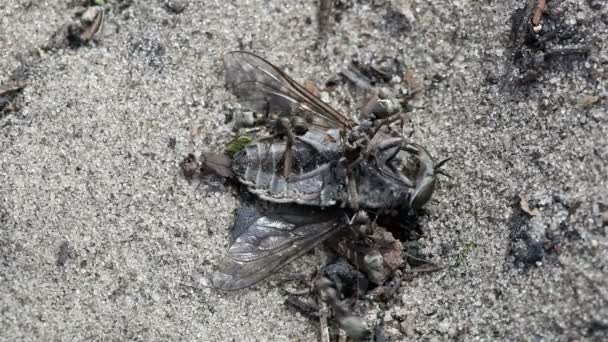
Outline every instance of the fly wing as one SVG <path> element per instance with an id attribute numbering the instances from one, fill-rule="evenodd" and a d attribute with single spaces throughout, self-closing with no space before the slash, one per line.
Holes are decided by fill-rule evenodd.
<path id="1" fill-rule="evenodd" d="M 353 126 L 353 122 L 314 95 L 301 85 L 285 74 L 282 70 L 260 57 L 251 53 L 242 51 L 235 51 L 224 54 L 224 66 L 226 70 L 226 86 L 250 109 L 263 114 L 278 114 L 284 116 L 302 116 L 309 124 L 324 128 L 349 128 Z"/>
<path id="2" fill-rule="evenodd" d="M 220 263 L 219 270 L 212 275 L 211 282 L 214 287 L 225 290 L 235 290 L 250 286 L 264 279 L 283 266 L 307 252 L 336 232 L 336 215 L 329 212 L 317 214 L 309 210 L 305 212 L 275 213 L 258 217 L 245 230 L 232 244 L 229 248 L 227 254 Z"/>

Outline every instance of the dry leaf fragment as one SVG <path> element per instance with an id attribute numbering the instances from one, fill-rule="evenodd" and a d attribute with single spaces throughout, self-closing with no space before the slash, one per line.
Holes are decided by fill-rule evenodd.
<path id="1" fill-rule="evenodd" d="M 309 80 L 305 80 L 303 83 L 304 88 L 317 97 L 321 96 L 320 95 L 320 92 L 318 88 L 313 81 Z"/>
<path id="2" fill-rule="evenodd" d="M 14 102 L 10 102 L 1 110 L 4 110 L 6 112 L 13 113 L 18 111 L 18 109 L 15 103 Z"/>
<path id="3" fill-rule="evenodd" d="M 546 1 L 547 0 L 537 0 L 536 6 L 533 12 L 533 14 L 530 21 L 531 23 L 532 28 L 534 32 L 539 33 L 542 28 L 541 19 L 542 21 L 542 15 L 545 9 Z"/>
<path id="4" fill-rule="evenodd" d="M 11 81 L 7 83 L 6 84 L 0 85 L 0 97 L 5 96 L 9 96 L 13 95 L 23 89 L 27 84 L 26 82 L 22 81 Z"/>
<path id="5" fill-rule="evenodd" d="M 202 166 L 206 171 L 210 171 L 222 177 L 229 178 L 233 177 L 234 175 L 232 171 L 231 166 L 232 161 L 231 158 L 224 154 L 218 153 L 204 153 L 202 156 Z"/>
<path id="6" fill-rule="evenodd" d="M 101 31 L 104 19 L 104 13 L 102 8 L 98 6 L 92 6 L 75 12 L 75 19 L 70 22 L 65 24 L 52 35 L 48 44 L 42 48 L 45 50 L 49 50 L 60 49 L 66 47 L 79 47 L 91 41 L 99 31 Z"/>
<path id="7" fill-rule="evenodd" d="M 591 108 L 592 107 L 598 102 L 599 102 L 600 98 L 599 96 L 587 95 L 583 96 L 583 97 L 579 103 L 582 108 L 587 109 Z"/>
<path id="8" fill-rule="evenodd" d="M 520 199 L 520 205 L 522 210 L 531 216 L 535 216 L 539 214 L 539 213 L 538 209 L 534 208 L 530 208 L 528 200 L 528 195 L 522 192 L 518 194 L 518 195 Z"/>
<path id="9" fill-rule="evenodd" d="M 421 88 L 419 83 L 416 79 L 414 72 L 410 69 L 407 69 L 403 74 L 403 80 L 405 83 L 407 87 L 410 92 L 415 92 L 419 90 Z"/>
<path id="10" fill-rule="evenodd" d="M 83 22 L 84 28 L 80 34 L 79 37 L 82 43 L 86 43 L 90 41 L 100 30 L 102 26 L 104 17 L 104 13 L 102 8 L 97 6 L 89 7 L 82 16 L 81 21 Z"/>

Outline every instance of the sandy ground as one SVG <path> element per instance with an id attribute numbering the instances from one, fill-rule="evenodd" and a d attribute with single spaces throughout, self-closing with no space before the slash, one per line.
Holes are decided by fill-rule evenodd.
<path id="1" fill-rule="evenodd" d="M 317 44 L 317 2 L 306 1 L 181 1 L 188 6 L 179 15 L 170 10 L 166 1 L 107 0 L 105 26 L 94 42 L 80 48 L 44 49 L 54 32 L 71 20 L 77 1 L 8 0 L 0 3 L 0 85 L 11 79 L 25 79 L 29 85 L 14 100 L 19 111 L 0 113 L 0 339 L 6 341 L 138 340 L 143 341 L 316 341 L 318 324 L 286 307 L 280 285 L 272 279 L 240 292 L 222 293 L 201 286 L 228 244 L 228 233 L 238 201 L 229 188 L 214 180 L 188 181 L 181 175 L 178 164 L 187 153 L 220 148 L 233 136 L 223 119 L 235 100 L 223 87 L 222 53 L 241 48 L 263 55 L 299 80 L 311 79 L 322 88 L 354 59 L 364 62 L 380 57 L 395 57 L 414 77 L 423 91 L 412 101 L 413 140 L 427 147 L 434 156 L 454 158 L 446 167 L 453 179 L 444 178 L 420 220 L 422 237 L 414 242 L 422 256 L 447 267 L 439 271 L 407 277 L 393 302 L 370 305 L 369 324 L 383 324 L 388 341 L 497 340 L 553 341 L 602 340 L 608 336 L 608 6 L 604 1 L 552 0 L 545 14 L 566 27 L 570 35 L 548 41 L 548 49 L 588 46 L 589 55 L 548 56 L 540 49 L 524 47 L 522 39 L 512 34 L 511 17 L 525 1 L 340 1 L 325 44 Z M 320 264 L 318 253 L 287 267 L 289 271 L 310 271 Z M 337 108 L 344 108 L 349 87 L 342 83 L 328 94 Z M 518 194 L 525 194 L 533 216 L 523 212 Z"/>

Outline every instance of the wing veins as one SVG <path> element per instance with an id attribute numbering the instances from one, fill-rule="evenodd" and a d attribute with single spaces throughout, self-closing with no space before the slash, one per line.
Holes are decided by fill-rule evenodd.
<path id="1" fill-rule="evenodd" d="M 242 85 L 255 84 L 259 84 L 273 91 L 268 93 L 269 94 L 283 98 L 295 103 L 297 107 L 302 108 L 324 118 L 325 119 L 330 121 L 333 120 L 333 116 L 328 116 L 321 111 L 318 110 L 318 108 L 314 109 L 307 105 L 310 103 L 304 103 L 300 101 L 291 94 L 288 94 L 277 88 L 269 84 L 258 81 L 244 81 L 239 83 L 234 87 L 238 89 Z M 250 97 L 247 101 L 257 100 L 261 100 L 268 101 L 262 94 L 261 97 Z"/>
<path id="2" fill-rule="evenodd" d="M 227 82 L 229 87 L 238 88 L 240 84 L 260 84 L 275 91 L 271 94 L 277 96 L 280 92 L 284 97 L 288 97 L 302 109 L 344 128 L 351 128 L 353 125 L 352 121 L 322 101 L 304 87 L 290 77 L 280 69 L 264 59 L 252 53 L 241 51 L 234 51 L 225 54 L 225 62 L 228 71 L 227 76 Z M 237 69 L 245 76 L 245 80 L 239 82 L 239 74 L 237 74 Z M 237 93 L 236 95 L 244 102 L 250 102 L 252 98 L 244 98 Z M 266 82 L 258 80 L 260 78 L 268 79 L 271 83 L 275 83 L 278 85 L 271 85 Z M 254 88 L 249 91 L 250 93 L 255 92 Z"/>
<path id="3" fill-rule="evenodd" d="M 248 227 L 248 230 L 240 237 L 248 238 L 245 234 L 250 234 L 252 241 L 235 241 L 220 265 L 220 269 L 212 276 L 212 282 L 215 287 L 226 290 L 240 289 L 254 284 L 266 278 L 273 272 L 310 250 L 336 232 L 334 219 L 329 219 L 318 222 L 313 222 L 299 225 L 291 223 L 284 218 L 280 217 L 276 218 L 260 217 Z M 288 233 L 281 243 L 268 250 L 258 249 L 264 238 L 281 237 L 280 231 Z M 249 243 L 243 252 L 234 253 L 230 250 L 240 243 Z M 290 224 L 287 230 L 276 227 L 272 224 Z M 260 224 L 261 219 L 269 220 L 267 224 Z"/>

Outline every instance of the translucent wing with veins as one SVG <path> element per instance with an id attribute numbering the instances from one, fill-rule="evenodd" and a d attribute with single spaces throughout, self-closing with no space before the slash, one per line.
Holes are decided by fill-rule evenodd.
<path id="1" fill-rule="evenodd" d="M 219 270 L 212 275 L 211 282 L 214 287 L 225 290 L 235 290 L 250 286 L 264 279 L 283 266 L 307 252 L 337 232 L 337 212 L 330 210 L 321 211 L 305 207 L 284 206 L 285 210 L 279 210 L 264 216 L 260 216 L 252 220 L 251 217 L 237 217 L 237 227 L 240 220 L 247 220 L 248 225 L 242 234 L 236 238 L 228 250 L 227 254 L 220 263 Z"/>
<path id="2" fill-rule="evenodd" d="M 240 51 L 235 51 L 224 54 L 224 65 L 226 72 L 226 85 L 240 100 L 247 107 L 262 114 L 276 114 L 287 117 L 292 116 L 299 116 L 312 125 L 323 128 L 350 128 L 354 126 L 352 121 L 322 101 L 297 82 L 285 74 L 282 70 L 260 57 L 248 52 Z"/>

